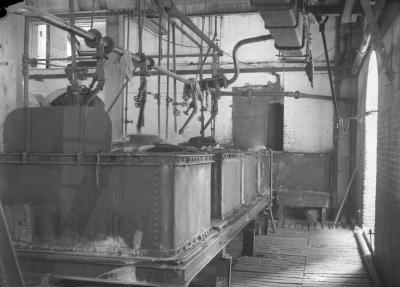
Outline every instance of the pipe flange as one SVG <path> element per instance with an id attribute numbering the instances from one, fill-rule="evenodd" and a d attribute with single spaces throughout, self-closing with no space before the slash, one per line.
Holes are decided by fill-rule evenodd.
<path id="1" fill-rule="evenodd" d="M 104 43 L 104 52 L 107 54 L 111 53 L 114 49 L 115 45 L 113 38 L 109 36 L 104 36 L 102 39 L 102 40 Z"/>
<path id="2" fill-rule="evenodd" d="M 93 33 L 95 37 L 95 40 L 93 41 L 91 41 L 87 39 L 85 39 L 85 44 L 90 48 L 96 48 L 100 42 L 102 38 L 102 35 L 100 31 L 96 29 L 91 29 L 87 32 Z"/>

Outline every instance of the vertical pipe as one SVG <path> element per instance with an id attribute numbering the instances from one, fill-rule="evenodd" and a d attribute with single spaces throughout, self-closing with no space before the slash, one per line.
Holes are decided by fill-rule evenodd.
<path id="1" fill-rule="evenodd" d="M 73 91 L 77 91 L 74 89 L 76 89 L 78 85 L 77 78 L 77 72 L 76 74 L 77 68 L 76 47 L 75 35 L 72 33 L 70 33 L 71 53 L 71 64 L 72 72 L 71 74 L 72 78 L 71 82 L 73 90 Z M 74 0 L 69 0 L 69 9 L 70 23 L 71 25 L 75 25 L 74 3 Z"/>
<path id="2" fill-rule="evenodd" d="M 129 82 L 126 86 L 125 93 L 125 108 L 124 106 L 125 113 L 124 128 L 124 132 L 125 136 L 127 134 L 128 118 L 128 98 L 129 86 Z M 130 18 L 128 17 L 126 17 L 127 21 L 127 29 L 126 44 L 126 48 L 129 52 L 130 44 Z M 137 1 L 140 9 L 140 0 Z"/>
<path id="3" fill-rule="evenodd" d="M 201 40 L 199 48 L 199 71 L 200 81 L 203 80 L 203 40 Z M 203 138 L 205 133 L 204 128 L 205 121 L 204 116 L 204 97 L 200 108 L 201 115 L 200 120 L 201 118 L 201 130 L 200 134 Z M 203 16 L 202 19 L 202 32 L 204 33 L 205 16 Z"/>
<path id="4" fill-rule="evenodd" d="M 169 119 L 169 82 L 170 78 L 167 74 L 167 82 L 166 101 L 166 123 L 165 134 L 165 138 L 168 139 Z M 170 27 L 171 25 L 169 19 L 169 15 L 167 23 L 168 27 L 167 32 L 167 70 L 169 70 L 170 66 Z"/>
<path id="5" fill-rule="evenodd" d="M 29 49 L 30 21 L 30 17 L 25 17 L 24 28 L 24 52 L 22 61 L 23 67 L 24 94 L 24 98 L 25 118 L 25 151 L 28 152 L 30 151 L 30 121 L 29 98 L 29 66 L 28 68 L 29 60 Z M 26 3 L 28 6 L 31 2 L 27 0 Z"/>
<path id="6" fill-rule="evenodd" d="M 140 78 L 140 85 L 143 90 L 141 97 L 143 97 L 139 100 L 141 100 L 138 119 L 136 127 L 138 132 L 136 133 L 141 134 L 141 129 L 144 125 L 144 111 L 146 102 L 147 92 L 147 81 L 146 76 L 144 73 L 145 68 L 142 66 L 146 64 L 141 63 Z M 138 9 L 137 13 L 138 23 L 138 50 L 139 54 L 142 54 L 143 50 L 143 38 L 142 36 L 143 32 L 143 28 L 142 13 L 141 8 L 142 0 L 138 0 L 137 5 L 137 9 Z M 141 91 L 140 87 L 138 91 Z"/>
<path id="7" fill-rule="evenodd" d="M 50 59 L 51 55 L 50 52 L 51 42 L 50 44 L 51 38 L 50 40 L 51 32 L 50 34 L 51 29 L 51 25 L 50 24 L 46 24 L 46 59 Z M 46 69 L 50 68 L 50 60 L 46 60 Z"/>
<path id="8" fill-rule="evenodd" d="M 214 48 L 213 50 L 212 69 L 212 76 L 215 77 L 218 73 L 218 57 L 217 52 Z M 214 41 L 217 37 L 218 33 L 218 16 L 215 16 L 214 25 Z M 216 113 L 212 120 L 211 125 L 211 135 L 214 139 L 215 137 L 215 127 L 216 117 Z M 213 107 L 218 104 L 218 99 L 216 99 L 211 101 L 211 110 L 215 112 L 217 108 L 218 107 Z M 206 58 L 205 58 L 203 62 L 205 62 Z M 214 95 L 215 98 L 218 95 Z"/>
<path id="9" fill-rule="evenodd" d="M 159 72 L 158 75 L 158 92 L 157 105 L 158 107 L 157 112 L 158 112 L 157 117 L 158 136 L 162 135 L 161 134 L 161 86 L 161 72 Z M 162 54 L 162 16 L 163 10 L 161 6 L 159 9 L 159 36 L 158 34 L 159 40 L 159 50 L 158 65 L 161 66 Z"/>
<path id="10" fill-rule="evenodd" d="M 176 30 L 175 25 L 172 25 L 172 37 L 173 47 L 172 45 L 173 51 L 173 72 L 176 73 Z M 173 97 L 174 103 L 176 103 L 177 99 L 177 81 L 174 77 L 173 84 Z M 178 129 L 177 126 L 177 113 L 176 115 L 177 108 L 175 104 L 174 106 L 174 132 L 176 133 Z"/>

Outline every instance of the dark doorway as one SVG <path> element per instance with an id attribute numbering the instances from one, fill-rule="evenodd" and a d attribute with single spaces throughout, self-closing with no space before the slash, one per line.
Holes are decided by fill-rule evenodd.
<path id="1" fill-rule="evenodd" d="M 269 104 L 268 122 L 267 131 L 267 147 L 273 150 L 279 151 L 283 151 L 283 137 L 284 115 L 284 106 L 278 102 L 273 104 Z"/>

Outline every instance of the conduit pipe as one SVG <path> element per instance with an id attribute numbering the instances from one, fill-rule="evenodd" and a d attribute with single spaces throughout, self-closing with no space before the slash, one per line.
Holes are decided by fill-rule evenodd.
<path id="1" fill-rule="evenodd" d="M 268 35 L 264 35 L 250 38 L 244 39 L 235 44 L 233 51 L 233 52 L 234 74 L 232 78 L 227 80 L 227 85 L 229 85 L 235 82 L 239 76 L 240 70 L 237 58 L 237 52 L 240 47 L 247 44 L 260 42 L 263 41 L 272 40 L 273 38 L 271 34 L 266 34 Z"/>
<path id="2" fill-rule="evenodd" d="M 356 227 L 354 231 L 354 234 L 358 245 L 361 252 L 361 256 L 363 260 L 366 265 L 371 279 L 374 287 L 382 287 L 383 285 L 381 280 L 375 267 L 371 253 L 363 237 L 362 233 L 363 233 L 362 229 Z"/>
<path id="3" fill-rule="evenodd" d="M 63 30 L 81 37 L 86 40 L 91 41 L 96 41 L 96 35 L 79 27 L 75 25 L 71 25 L 59 18 L 51 14 L 33 7 L 24 5 L 22 6 L 8 8 L 8 12 L 15 14 L 20 15 L 27 17 L 35 17 L 45 22 Z M 171 77 L 186 84 L 190 84 L 190 81 L 168 70 L 163 68 L 159 65 L 152 63 L 152 59 L 146 57 L 146 65 L 149 66 L 163 74 Z M 121 56 L 122 56 L 125 50 L 121 47 L 116 44 L 113 48 L 113 52 Z M 141 57 L 137 54 L 131 53 L 131 56 L 134 61 L 139 62 L 141 61 Z"/>

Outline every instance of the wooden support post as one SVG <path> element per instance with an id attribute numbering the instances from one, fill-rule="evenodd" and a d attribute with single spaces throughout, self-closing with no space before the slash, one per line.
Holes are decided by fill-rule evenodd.
<path id="1" fill-rule="evenodd" d="M 283 224 L 284 220 L 284 207 L 283 205 L 279 205 L 278 210 L 278 222 L 279 226 L 281 224 Z"/>
<path id="2" fill-rule="evenodd" d="M 124 84 L 125 77 L 120 68 L 119 57 L 115 52 L 108 55 L 109 59 L 106 61 L 105 68 L 105 76 L 106 80 L 105 85 L 105 103 L 106 111 L 113 104 L 113 108 L 109 114 L 112 124 L 112 136 L 113 140 L 119 139 L 123 136 L 124 128 L 124 112 L 123 97 L 119 97 L 114 104 L 115 96 Z M 124 38 L 124 28 L 122 16 L 108 16 L 106 19 L 106 34 L 114 39 L 116 45 L 123 44 Z"/>
<path id="3" fill-rule="evenodd" d="M 255 221 L 253 220 L 244 228 L 243 233 L 243 256 L 253 256 L 254 250 L 255 229 Z"/>
<path id="4" fill-rule="evenodd" d="M 224 255 L 224 256 L 216 258 L 215 260 L 216 268 L 216 278 L 215 287 L 230 287 L 231 277 L 232 258 L 229 256 Z"/>
<path id="5" fill-rule="evenodd" d="M 267 213 L 262 212 L 259 216 L 258 232 L 256 232 L 260 235 L 266 235 L 267 233 L 268 226 L 268 222 L 269 214 Z"/>
<path id="6" fill-rule="evenodd" d="M 231 277 L 232 257 L 225 253 L 225 251 L 223 251 L 215 257 L 192 281 L 189 286 L 192 287 L 230 287 Z"/>
<path id="7" fill-rule="evenodd" d="M 326 208 L 321 208 L 321 224 L 324 225 L 326 224 Z"/>

